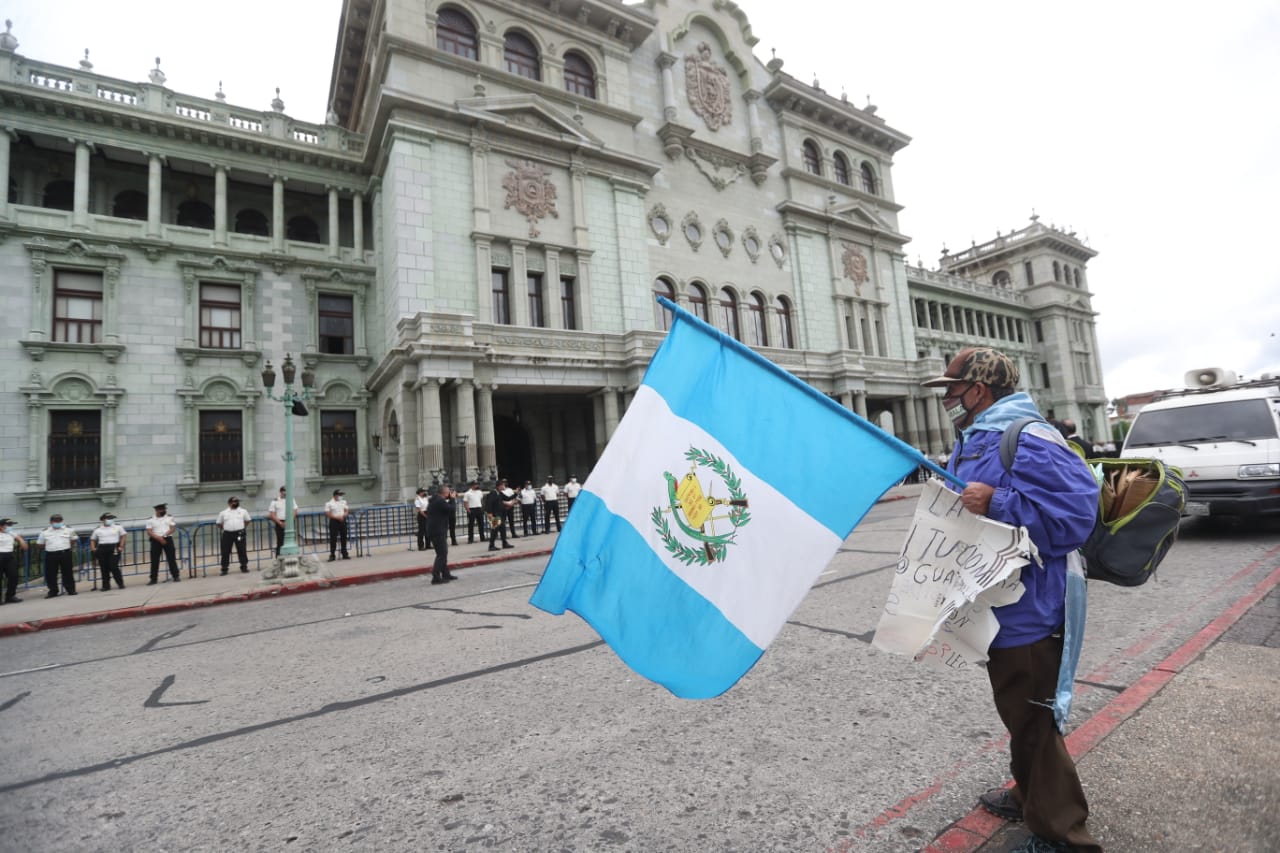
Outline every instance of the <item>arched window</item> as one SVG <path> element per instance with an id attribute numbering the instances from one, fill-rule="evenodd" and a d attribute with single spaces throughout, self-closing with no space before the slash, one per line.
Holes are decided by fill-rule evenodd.
<path id="1" fill-rule="evenodd" d="M 1061 281 L 1061 268 L 1058 261 L 1053 261 L 1053 273 L 1054 281 L 1057 282 Z"/>
<path id="2" fill-rule="evenodd" d="M 864 161 L 860 167 L 863 191 L 872 195 L 876 195 L 876 176 L 870 164 Z"/>
<path id="3" fill-rule="evenodd" d="M 836 181 L 847 186 L 851 185 L 851 179 L 848 159 L 841 152 L 836 152 L 833 157 L 833 162 L 834 176 Z"/>
<path id="4" fill-rule="evenodd" d="M 255 209 L 248 208 L 237 211 L 234 224 L 234 232 L 265 237 L 269 235 L 268 221 L 265 214 Z"/>
<path id="5" fill-rule="evenodd" d="M 1000 288 L 1009 288 L 1011 284 L 1011 279 L 1010 274 L 1006 271 L 1001 270 L 995 273 L 992 279 L 993 286 Z"/>
<path id="6" fill-rule="evenodd" d="M 579 53 L 570 51 L 564 55 L 564 85 L 567 92 L 580 95 L 594 100 L 596 96 L 594 70 L 587 60 Z"/>
<path id="7" fill-rule="evenodd" d="M 805 170 L 816 175 L 821 175 L 821 166 L 820 157 L 817 145 L 811 140 L 805 140 L 802 146 L 802 155 Z"/>
<path id="8" fill-rule="evenodd" d="M 117 194 L 113 200 L 112 215 L 116 217 L 137 220 L 147 220 L 147 195 L 137 190 L 126 190 Z"/>
<path id="9" fill-rule="evenodd" d="M 707 293 L 703 286 L 697 283 L 692 283 L 689 287 L 689 311 L 704 321 L 708 321 L 708 314 Z"/>
<path id="10" fill-rule="evenodd" d="M 737 309 L 738 305 L 736 296 L 730 288 L 724 287 L 718 293 L 718 327 L 727 334 L 736 339 L 740 339 L 740 332 Z"/>
<path id="11" fill-rule="evenodd" d="M 655 300 L 654 307 L 655 328 L 660 331 L 669 331 L 673 314 Z M 676 301 L 674 284 L 668 279 L 664 277 L 659 277 L 654 282 L 653 291 L 654 295 L 663 297 L 673 302 Z"/>
<path id="12" fill-rule="evenodd" d="M 55 180 L 45 186 L 42 197 L 42 207 L 46 208 L 69 211 L 73 210 L 74 186 L 70 180 Z"/>
<path id="13" fill-rule="evenodd" d="M 197 200 L 189 199 L 179 204 L 176 224 L 180 226 L 200 228 L 212 230 L 214 226 L 214 211 L 207 203 Z"/>
<path id="14" fill-rule="evenodd" d="M 317 223 L 310 216 L 300 215 L 289 219 L 286 225 L 286 239 L 306 242 L 321 243 L 320 233 Z"/>
<path id="15" fill-rule="evenodd" d="M 790 349 L 795 348 L 793 321 L 793 314 L 791 304 L 786 297 L 778 296 L 775 301 L 775 309 L 778 315 L 779 323 L 779 346 Z"/>
<path id="16" fill-rule="evenodd" d="M 478 59 L 476 27 L 467 15 L 453 8 L 445 8 L 440 11 L 437 19 L 436 44 L 438 49 L 472 60 Z"/>
<path id="17" fill-rule="evenodd" d="M 753 346 L 763 347 L 768 345 L 766 301 L 763 295 L 758 292 L 754 292 L 750 295 L 748 303 L 749 311 L 749 338 L 748 343 Z"/>
<path id="18" fill-rule="evenodd" d="M 504 59 L 505 69 L 509 72 L 537 81 L 541 81 L 540 68 L 540 59 L 538 50 L 534 43 L 526 36 L 518 32 L 513 31 L 506 34 L 504 44 Z"/>

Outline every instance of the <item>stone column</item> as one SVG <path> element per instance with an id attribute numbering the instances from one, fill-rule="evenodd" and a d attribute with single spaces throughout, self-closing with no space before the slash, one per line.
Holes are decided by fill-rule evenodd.
<path id="1" fill-rule="evenodd" d="M 585 200 L 586 192 L 585 182 L 587 173 L 585 165 L 579 156 L 575 155 L 571 159 L 569 171 L 570 175 L 574 244 L 577 248 L 588 248 L 591 243 Z"/>
<path id="2" fill-rule="evenodd" d="M 455 406 L 456 422 L 455 435 L 467 435 L 468 439 L 465 449 L 465 456 L 463 460 L 463 480 L 469 481 L 477 477 L 476 467 L 477 453 L 476 455 L 477 429 L 475 415 L 475 382 L 471 379 L 460 379 L 457 384 L 455 394 Z"/>
<path id="3" fill-rule="evenodd" d="M 475 297 L 476 301 L 476 321 L 480 323 L 494 323 L 492 287 L 492 248 L 490 239 L 478 236 L 473 239 L 476 261 L 476 272 L 477 276 Z"/>
<path id="4" fill-rule="evenodd" d="M 604 408 L 603 393 L 599 393 L 592 396 L 593 414 L 593 431 L 595 448 L 597 455 L 602 452 L 607 439 L 604 423 Z"/>
<path id="5" fill-rule="evenodd" d="M 214 166 L 215 187 L 214 226 L 214 246 L 225 246 L 227 242 L 227 171 L 224 165 L 219 164 Z"/>
<path id="6" fill-rule="evenodd" d="M 617 393 L 615 388 L 607 386 L 604 389 L 603 403 L 604 401 L 605 439 L 606 443 L 611 439 L 619 424 L 619 411 Z"/>
<path id="7" fill-rule="evenodd" d="M 353 194 L 352 201 L 353 229 L 353 262 L 364 263 L 364 240 L 363 217 L 363 193 L 358 191 Z"/>
<path id="8" fill-rule="evenodd" d="M 285 245 L 284 206 L 284 178 L 275 174 L 272 178 L 273 195 L 272 200 L 272 227 L 271 231 L 272 243 L 272 252 L 283 253 Z"/>
<path id="9" fill-rule="evenodd" d="M 868 414 L 866 392 L 864 391 L 854 391 L 853 395 L 854 411 L 865 420 Z"/>
<path id="10" fill-rule="evenodd" d="M 658 57 L 657 61 L 661 70 L 662 92 L 664 118 L 665 122 L 674 122 L 677 116 L 676 92 L 674 78 L 673 67 L 677 60 L 675 56 L 664 50 Z"/>
<path id="11" fill-rule="evenodd" d="M 111 395 L 103 403 L 101 447 L 102 485 L 106 488 L 112 488 L 118 485 L 117 475 L 116 452 L 117 419 L 118 401 L 117 396 Z"/>
<path id="12" fill-rule="evenodd" d="M 906 431 L 905 441 L 918 449 L 922 446 L 922 438 L 918 429 L 917 402 L 915 397 L 909 395 L 903 403 L 905 417 Z"/>
<path id="13" fill-rule="evenodd" d="M 545 325 L 552 329 L 561 329 L 565 328 L 561 295 L 561 280 L 558 249 L 547 246 L 544 250 L 545 257 L 544 302 Z"/>
<path id="14" fill-rule="evenodd" d="M 40 473 L 44 444 L 38 437 L 43 436 L 45 432 L 42 427 L 42 414 L 43 408 L 40 398 L 32 392 L 28 398 L 28 440 L 27 491 L 39 491 L 43 489 Z"/>
<path id="15" fill-rule="evenodd" d="M 750 141 L 750 148 L 752 153 L 759 153 L 762 149 L 762 132 L 758 104 L 761 94 L 753 89 L 744 93 L 743 98 L 747 102 L 747 107 Z"/>
<path id="16" fill-rule="evenodd" d="M 528 309 L 527 254 L 528 242 L 518 240 L 511 240 L 511 260 L 509 288 L 509 311 L 511 324 L 515 326 L 529 326 L 531 322 Z"/>
<path id="17" fill-rule="evenodd" d="M 339 233 L 339 205 L 338 188 L 330 186 L 328 190 L 328 257 L 333 260 L 340 260 Z"/>
<path id="18" fill-rule="evenodd" d="M 148 170 L 147 214 L 146 237 L 160 238 L 161 230 L 162 180 L 162 173 L 163 157 L 152 153 L 149 157 Z"/>
<path id="19" fill-rule="evenodd" d="M 428 377 L 419 381 L 419 410 L 421 419 L 420 440 L 419 483 L 428 483 L 439 484 L 444 478 L 443 430 L 439 380 L 433 377 Z"/>
<path id="20" fill-rule="evenodd" d="M 87 142 L 75 140 L 75 169 L 73 213 L 73 227 L 79 230 L 88 230 L 88 210 L 90 179 L 90 146 Z"/>
<path id="21" fill-rule="evenodd" d="M 482 477 L 489 478 L 496 475 L 497 466 L 496 459 L 496 447 L 494 429 L 492 395 L 497 386 L 489 384 L 478 384 L 477 388 L 476 403 L 477 403 L 476 416 L 478 463 Z"/>
<path id="22" fill-rule="evenodd" d="M 10 141 L 12 130 L 6 127 L 0 127 L 0 220 L 9 218 L 8 207 L 8 191 L 10 175 Z"/>
<path id="23" fill-rule="evenodd" d="M 489 194 L 488 189 L 488 157 L 491 149 L 481 130 L 477 129 L 473 133 L 470 145 L 472 156 L 473 229 L 487 234 L 491 229 L 490 212 L 488 205 Z"/>
<path id="24" fill-rule="evenodd" d="M 197 482 L 196 471 L 199 449 L 198 412 L 195 406 L 195 401 L 191 391 L 183 394 L 183 412 L 184 422 L 183 426 L 186 440 L 184 459 L 182 484 L 193 484 Z M 190 377 L 188 377 L 188 386 L 190 389 Z"/>
<path id="25" fill-rule="evenodd" d="M 586 330 L 593 330 L 591 306 L 592 302 L 591 265 L 591 253 L 579 250 L 577 254 L 577 278 L 575 283 L 578 289 L 575 295 L 580 324 L 579 328 Z"/>
<path id="26" fill-rule="evenodd" d="M 943 451 L 949 450 L 955 444 L 954 435 L 954 428 L 942 404 L 942 400 L 941 396 L 934 396 L 932 399 L 932 404 L 937 413 L 938 418 L 941 447 Z"/>
<path id="27" fill-rule="evenodd" d="M 945 446 L 939 420 L 939 411 L 936 394 L 929 394 L 922 399 L 927 427 L 928 435 L 928 453 L 936 455 L 944 450 Z"/>
<path id="28" fill-rule="evenodd" d="M 245 480 L 253 480 L 257 478 L 256 436 L 257 436 L 255 412 L 256 399 L 250 398 L 245 401 L 243 412 L 243 428 L 242 439 L 243 475 Z M 318 415 L 311 420 L 319 422 Z"/>
<path id="29" fill-rule="evenodd" d="M 853 400 L 853 393 L 848 391 L 838 393 L 838 398 L 841 406 L 848 410 L 852 410 Z"/>

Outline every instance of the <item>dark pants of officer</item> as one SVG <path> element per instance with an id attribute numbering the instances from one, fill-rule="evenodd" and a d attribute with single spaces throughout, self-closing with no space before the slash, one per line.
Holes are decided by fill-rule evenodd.
<path id="1" fill-rule="evenodd" d="M 527 504 L 521 503 L 520 505 L 523 531 L 526 537 L 537 533 L 536 507 L 536 503 Z M 532 534 L 530 529 L 532 526 Z"/>
<path id="2" fill-rule="evenodd" d="M 5 602 L 11 601 L 16 598 L 19 569 L 16 551 L 6 553 L 0 553 L 0 579 L 4 583 L 3 592 Z"/>
<path id="3" fill-rule="evenodd" d="M 342 559 L 349 559 L 348 548 L 348 523 L 345 519 L 341 520 L 330 518 L 328 525 L 328 540 L 331 560 L 335 558 L 336 551 L 340 548 Z"/>
<path id="4" fill-rule="evenodd" d="M 516 532 L 515 509 L 513 505 L 512 507 L 503 507 L 502 516 L 504 529 L 508 531 L 511 538 L 519 538 Z"/>
<path id="5" fill-rule="evenodd" d="M 69 548 L 61 551 L 45 551 L 45 579 L 50 595 L 58 595 L 58 577 L 60 573 L 63 590 L 69 594 L 75 594 L 75 581 L 72 552 Z"/>
<path id="6" fill-rule="evenodd" d="M 120 555 L 115 544 L 110 545 L 98 545 L 96 549 L 96 555 L 101 574 L 102 590 L 109 590 L 111 579 L 115 578 L 118 588 L 123 589 L 124 585 L 121 571 L 119 567 Z"/>
<path id="7" fill-rule="evenodd" d="M 284 543 L 285 529 L 283 525 L 273 524 L 276 542 L 275 553 L 278 558 Z"/>
<path id="8" fill-rule="evenodd" d="M 235 531 L 229 531 L 223 530 L 221 540 L 221 574 L 228 574 L 229 568 L 231 551 L 234 544 L 242 572 L 248 573 L 248 562 L 245 530 Z"/>
<path id="9" fill-rule="evenodd" d="M 175 545 L 171 536 L 165 536 L 162 544 L 152 537 L 150 547 L 150 580 L 155 583 L 158 579 L 160 559 L 161 553 L 165 556 L 170 574 L 174 580 L 178 580 L 180 575 L 176 557 Z M 224 560 L 224 568 L 226 564 Z"/>
<path id="10" fill-rule="evenodd" d="M 457 518 L 456 513 L 449 516 L 448 529 L 448 534 L 450 542 L 454 547 L 458 545 L 456 533 Z"/>
<path id="11" fill-rule="evenodd" d="M 417 546 L 419 551 L 426 550 L 432 546 L 427 533 L 427 520 L 424 514 L 417 514 Z"/>
<path id="12" fill-rule="evenodd" d="M 554 519 L 557 532 L 561 532 L 561 522 L 558 510 L 559 500 L 544 500 L 544 508 L 546 513 L 544 533 L 549 533 L 552 519 Z"/>
<path id="13" fill-rule="evenodd" d="M 478 525 L 480 533 L 480 538 L 482 542 L 486 541 L 484 516 L 484 512 L 482 508 L 467 508 L 468 522 L 468 540 L 469 544 L 474 542 L 474 530 Z"/>

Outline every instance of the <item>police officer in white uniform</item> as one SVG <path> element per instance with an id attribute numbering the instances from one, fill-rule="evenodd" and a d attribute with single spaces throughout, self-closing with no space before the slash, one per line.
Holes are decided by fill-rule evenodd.
<path id="1" fill-rule="evenodd" d="M 109 591 L 112 577 L 120 590 L 124 588 L 120 564 L 125 549 L 126 533 L 123 527 L 115 523 L 116 516 L 110 513 L 105 513 L 100 516 L 101 525 L 92 531 L 90 538 L 101 573 L 103 591 Z"/>
<path id="2" fill-rule="evenodd" d="M 268 518 L 272 523 L 276 541 L 275 554 L 278 558 L 283 545 L 287 521 L 288 510 L 287 505 L 286 487 L 281 486 L 279 490 L 279 496 L 270 502 L 268 509 Z M 292 509 L 296 519 L 297 513 L 296 501 Z M 295 536 L 297 531 L 295 526 Z"/>
<path id="3" fill-rule="evenodd" d="M 0 521 L 0 580 L 4 585 L 0 603 L 18 603 L 22 600 L 16 595 L 18 576 L 17 549 L 26 551 L 28 547 L 24 539 L 15 530 L 16 523 L 13 519 L 3 518 Z"/>
<path id="4" fill-rule="evenodd" d="M 554 518 L 557 532 L 561 532 L 561 521 L 558 509 L 560 490 L 551 477 L 547 477 L 546 482 L 540 491 L 543 501 L 545 514 L 544 521 L 544 533 L 549 533 L 552 518 Z"/>
<path id="5" fill-rule="evenodd" d="M 567 500 L 566 513 L 566 518 L 581 490 L 581 486 L 574 476 L 570 476 L 569 480 L 564 489 L 564 493 Z"/>
<path id="6" fill-rule="evenodd" d="M 414 510 L 417 523 L 417 550 L 422 551 L 432 547 L 427 533 L 427 511 L 429 503 L 427 488 L 419 487 L 416 492 L 414 503 Z"/>
<path id="7" fill-rule="evenodd" d="M 63 591 L 68 595 L 76 595 L 72 548 L 78 539 L 78 535 L 74 529 L 65 525 L 62 515 L 56 513 L 50 516 L 50 526 L 41 532 L 36 542 L 44 547 L 45 578 L 48 591 L 46 598 L 53 598 L 59 595 L 58 579 L 60 573 Z"/>
<path id="8" fill-rule="evenodd" d="M 167 512 L 167 504 L 161 503 L 154 506 L 155 515 L 147 521 L 145 528 L 150 541 L 150 579 L 147 585 L 155 585 L 158 581 L 159 563 L 162 552 L 166 558 L 169 571 L 174 582 L 180 581 L 180 572 L 177 564 L 174 537 L 177 528 L 176 521 Z"/>
<path id="9" fill-rule="evenodd" d="M 242 573 L 249 573 L 247 551 L 247 526 L 251 519 L 250 513 L 239 506 L 239 498 L 233 497 L 228 499 L 228 508 L 220 512 L 215 522 L 222 531 L 221 540 L 221 575 L 228 575 L 232 545 L 235 546 Z"/>
<path id="10" fill-rule="evenodd" d="M 348 524 L 349 508 L 342 490 L 335 489 L 331 500 L 325 503 L 325 510 L 328 521 L 328 539 L 330 551 L 329 559 L 330 563 L 336 559 L 339 543 L 342 559 L 349 559 L 348 548 Z"/>

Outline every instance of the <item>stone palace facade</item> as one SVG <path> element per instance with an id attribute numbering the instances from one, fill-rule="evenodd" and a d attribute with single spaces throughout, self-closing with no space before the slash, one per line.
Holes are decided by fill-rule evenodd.
<path id="1" fill-rule="evenodd" d="M 1105 437 L 1105 401 L 1085 267 L 1094 252 L 1073 235 L 1033 220 L 1027 227 L 942 259 L 937 270 L 908 266 L 893 185 L 893 157 L 910 139 L 876 114 L 784 73 L 782 60 L 758 61 L 747 15 L 731 0 L 536 0 L 346 0 L 339 25 L 325 124 L 292 119 L 278 95 L 266 112 L 168 89 L 159 61 L 140 84 L 98 75 L 87 57 L 75 68 L 25 58 L 12 31 L 0 36 L 0 267 L 4 298 L 2 348 L 14 366 L 0 385 L 0 511 L 30 526 L 56 508 L 72 520 L 95 519 L 107 506 L 122 517 L 144 517 L 161 500 L 177 515 L 212 515 L 232 493 L 263 507 L 283 478 L 284 411 L 265 396 L 259 373 L 289 354 L 316 376 L 310 416 L 295 420 L 297 499 L 314 506 L 340 485 L 353 503 L 407 500 L 419 484 L 504 476 L 516 481 L 586 476 L 618 423 L 669 320 L 653 296 L 666 295 L 850 408 L 934 455 L 953 443 L 937 393 L 918 387 L 965 344 L 992 344 L 1019 360 L 1025 387 L 1049 414 L 1078 419 L 1086 436 Z"/>

